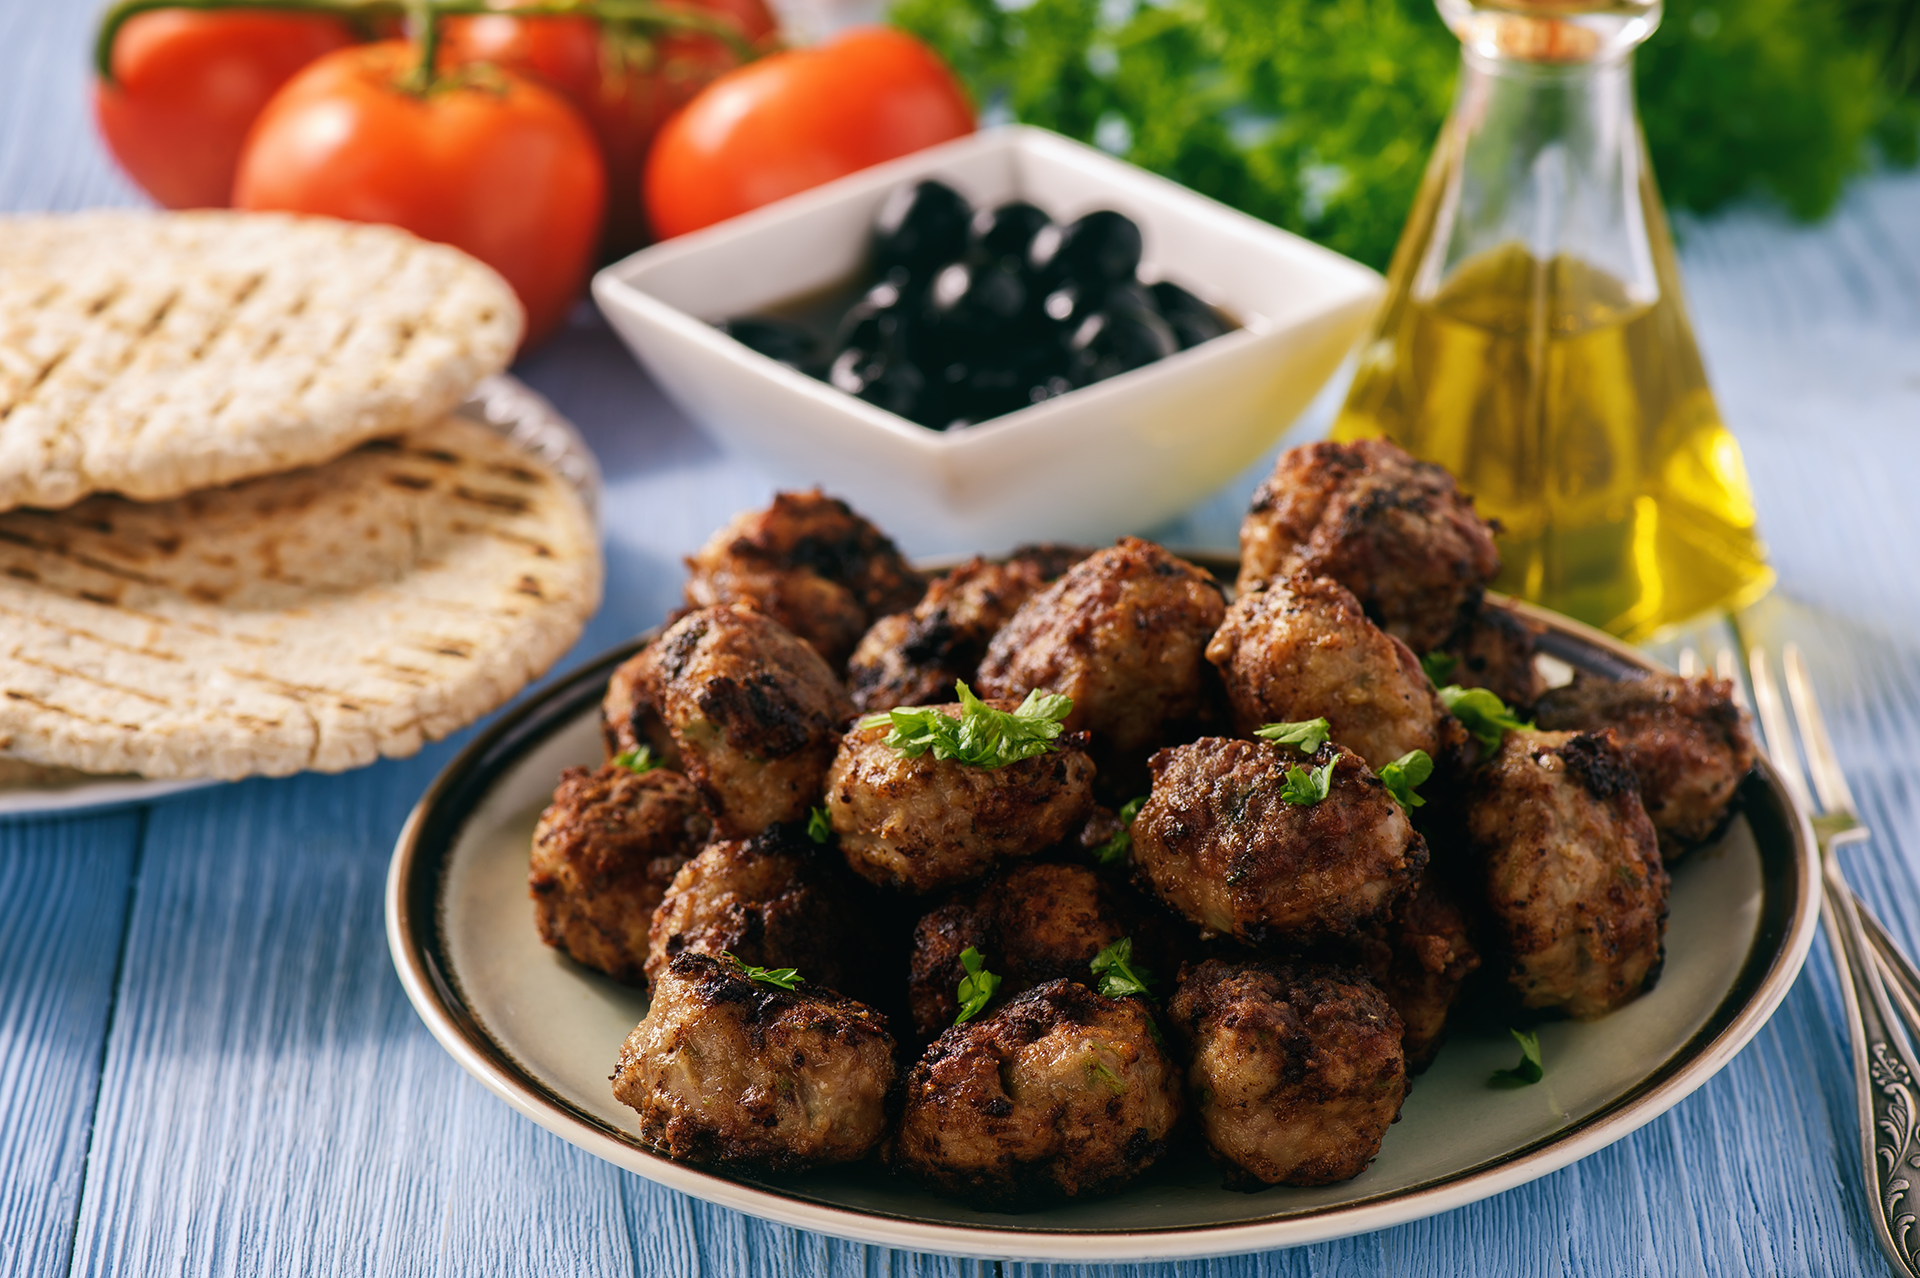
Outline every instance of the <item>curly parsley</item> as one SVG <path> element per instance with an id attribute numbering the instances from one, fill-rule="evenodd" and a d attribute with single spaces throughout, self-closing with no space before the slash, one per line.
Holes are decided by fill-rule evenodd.
<path id="1" fill-rule="evenodd" d="M 1530 1033 L 1511 1028 L 1510 1033 L 1519 1044 L 1522 1052 L 1522 1058 L 1514 1068 L 1494 1070 L 1489 1083 L 1507 1086 L 1525 1086 L 1539 1082 L 1545 1076 L 1537 1033 Z"/>
<path id="2" fill-rule="evenodd" d="M 1427 752 L 1416 749 L 1383 766 L 1378 775 L 1396 801 L 1405 809 L 1424 806 L 1427 801 L 1414 792 L 1414 788 L 1428 780 L 1435 768 Z"/>
<path id="3" fill-rule="evenodd" d="M 1304 754 L 1310 755 L 1316 752 L 1327 739 L 1330 733 L 1330 723 L 1325 717 L 1306 721 L 1271 723 L 1254 730 L 1254 736 L 1280 744 L 1293 744 Z"/>
<path id="4" fill-rule="evenodd" d="M 1438 695 L 1448 711 L 1459 720 L 1485 751 L 1491 753 L 1499 749 L 1507 731 L 1532 730 L 1534 725 L 1519 719 L 1497 695 L 1485 689 L 1449 685 L 1438 689 Z"/>
<path id="5" fill-rule="evenodd" d="M 793 990 L 797 985 L 805 983 L 804 978 L 799 976 L 796 968 L 766 968 L 748 964 L 730 951 L 723 951 L 724 956 L 733 962 L 743 976 L 756 983 L 786 990 Z"/>
<path id="6" fill-rule="evenodd" d="M 612 763 L 637 775 L 642 775 L 650 771 L 663 766 L 663 761 L 656 757 L 650 746 L 642 745 L 635 748 L 620 752 L 613 758 Z"/>
<path id="7" fill-rule="evenodd" d="M 1103 995 L 1115 998 L 1148 995 L 1153 977 L 1149 969 L 1132 965 L 1132 942 L 1130 937 L 1123 937 L 1101 950 L 1090 962 L 1090 970 L 1097 979 L 1097 991 Z"/>
<path id="8" fill-rule="evenodd" d="M 966 974 L 958 984 L 957 995 L 960 1006 L 954 1021 L 956 1025 L 967 1022 L 984 1009 L 1002 983 L 1002 978 L 985 968 L 983 956 L 973 947 L 969 946 L 960 955 Z"/>
<path id="9" fill-rule="evenodd" d="M 1289 803 L 1301 806 L 1312 806 L 1326 799 L 1330 793 L 1331 777 L 1334 765 L 1333 760 L 1319 767 L 1308 769 L 1296 764 L 1291 766 L 1285 775 L 1281 798 Z"/>
<path id="10" fill-rule="evenodd" d="M 1149 796 L 1140 796 L 1128 801 L 1118 810 L 1117 817 L 1121 829 L 1093 852 L 1095 862 L 1104 865 L 1114 864 L 1126 858 L 1130 853 L 1132 845 L 1131 826 Z"/>
<path id="11" fill-rule="evenodd" d="M 908 707 L 869 715 L 858 721 L 861 728 L 892 725 L 884 744 L 912 758 L 931 751 L 936 759 L 952 759 L 967 765 L 992 769 L 1049 753 L 1074 705 L 1070 697 L 1033 690 L 1019 707 L 1011 712 L 999 710 L 980 700 L 963 680 L 954 685 L 963 712 L 956 719 L 937 707 Z"/>

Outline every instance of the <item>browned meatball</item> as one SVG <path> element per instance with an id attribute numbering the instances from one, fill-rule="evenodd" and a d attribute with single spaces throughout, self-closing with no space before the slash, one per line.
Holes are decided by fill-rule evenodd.
<path id="1" fill-rule="evenodd" d="M 1124 937 L 1131 937 L 1137 965 L 1169 977 L 1174 969 L 1169 932 L 1142 909 L 1129 893 L 1083 866 L 1044 863 L 1013 866 L 924 916 L 916 927 L 909 992 L 915 1028 L 922 1039 L 932 1039 L 952 1023 L 958 1011 L 957 987 L 966 974 L 961 955 L 970 947 L 982 956 L 986 968 L 1003 979 L 995 997 L 1004 1001 L 1056 978 L 1093 985 L 1089 964 L 1101 951 Z"/>
<path id="2" fill-rule="evenodd" d="M 745 963 L 766 967 L 796 967 L 812 984 L 870 998 L 884 991 L 873 955 L 878 939 L 872 890 L 848 874 L 831 848 L 819 848 L 793 827 L 782 826 L 750 840 L 715 842 L 679 869 L 652 919 L 646 970 L 652 980 L 682 953 L 733 954 Z"/>
<path id="3" fill-rule="evenodd" d="M 1501 567 L 1490 529 L 1444 469 L 1415 459 L 1385 439 L 1348 443 L 1318 442 L 1286 451 L 1256 493 L 1241 530 L 1241 590 L 1300 572 L 1334 578 L 1353 592 L 1372 619 L 1421 654 L 1437 649 L 1451 634 Z"/>
<path id="4" fill-rule="evenodd" d="M 644 650 L 617 667 L 611 676 L 601 704 L 601 725 L 607 760 L 611 760 L 623 753 L 646 747 L 666 766 L 678 770 L 681 766 L 678 749 L 664 723 L 643 696 L 641 685 L 643 672 L 652 666 Z"/>
<path id="5" fill-rule="evenodd" d="M 704 608 L 680 619 L 631 662 L 634 711 L 628 722 L 641 721 L 640 740 L 652 740 L 645 720 L 657 716 L 669 734 L 680 767 L 706 797 L 721 835 L 746 838 L 774 823 L 804 819 L 819 795 L 843 725 L 853 714 L 847 694 L 820 657 L 778 623 L 747 607 Z"/>
<path id="6" fill-rule="evenodd" d="M 901 1122 L 888 1154 L 894 1167 L 940 1191 L 989 1207 L 1016 1211 L 1062 1197 L 1085 1197 L 1117 1190 L 1160 1158 L 1182 1110 L 1179 1069 L 1158 1043 L 1148 1010 L 1136 999 L 1109 999 L 1064 979 L 1032 989 L 990 1017 L 948 1029 L 908 1074 Z"/>
<path id="7" fill-rule="evenodd" d="M 686 562 L 691 574 L 686 587 L 687 604 L 694 608 L 748 601 L 813 646 L 838 671 L 868 626 L 878 617 L 909 608 L 921 594 L 923 584 L 889 539 L 841 501 L 814 491 L 777 494 L 770 508 L 742 513 L 718 531 Z"/>
<path id="8" fill-rule="evenodd" d="M 1249 735 L 1261 724 L 1327 718 L 1333 738 L 1378 770 L 1416 748 L 1438 760 L 1446 743 L 1447 714 L 1412 651 L 1368 621 L 1350 591 L 1330 579 L 1296 576 L 1238 596 L 1205 652 L 1222 673 L 1237 731 Z"/>
<path id="9" fill-rule="evenodd" d="M 997 768 L 982 768 L 951 759 L 938 760 L 930 750 L 914 758 L 883 744 L 891 729 L 885 723 L 848 731 L 828 773 L 826 789 L 831 825 L 850 867 L 873 882 L 924 894 L 984 875 L 1001 860 L 1032 855 L 1076 831 L 1091 810 L 1094 764 L 1083 749 L 1066 737 L 1058 740 L 1054 751 Z M 957 704 L 940 708 L 954 718 L 962 712 Z M 995 708 L 1012 711 L 1015 703 L 1002 701 Z"/>
<path id="10" fill-rule="evenodd" d="M 1090 731 L 1099 757 L 1134 755 L 1158 745 L 1170 724 L 1202 718 L 1208 708 L 1204 650 L 1226 611 L 1222 595 L 1211 575 L 1147 541 L 1129 537 L 1073 566 L 1061 579 L 1027 601 L 994 637 L 980 668 L 980 695 L 1018 699 L 1037 688 L 1072 697 L 1075 708 L 1066 723 L 1069 731 Z"/>
<path id="11" fill-rule="evenodd" d="M 1399 1019 L 1385 997 L 1360 975 L 1331 968 L 1210 960 L 1185 970 L 1167 1013 L 1189 1053 L 1188 1084 L 1210 1151 L 1232 1184 L 1324 1185 L 1350 1179 L 1363 1171 L 1377 1154 L 1388 1127 L 1396 1121 L 1407 1092 Z"/>
<path id="12" fill-rule="evenodd" d="M 882 1016 L 859 1002 L 806 983 L 790 991 L 749 980 L 733 962 L 686 953 L 656 977 L 648 1014 L 625 1040 L 612 1081 L 614 1097 L 638 1112 L 642 1142 L 676 1160 L 752 1173 L 789 1172 L 860 1159 L 879 1142 L 886 1129 L 886 1098 L 897 1077 L 893 1043 Z"/>
<path id="13" fill-rule="evenodd" d="M 1527 1008 L 1562 1008 L 1575 1019 L 1594 1019 L 1632 1000 L 1655 982 L 1662 960 L 1669 882 L 1632 773 L 1618 749 L 1603 735 L 1511 730 L 1497 755 L 1476 773 L 1468 820 L 1473 845 L 1481 857 L 1487 904 L 1510 961 L 1508 978 Z"/>
<path id="14" fill-rule="evenodd" d="M 956 680 L 971 681 L 991 639 L 1024 602 L 1089 552 L 1068 547 L 1039 546 L 1023 548 L 999 564 L 975 557 L 930 583 L 924 596 L 911 612 L 882 617 L 863 637 L 848 664 L 848 682 L 856 705 L 863 711 L 942 703 L 952 698 Z"/>
<path id="15" fill-rule="evenodd" d="M 567 770 L 534 831 L 529 879 L 536 923 L 543 942 L 628 984 L 643 984 L 650 922 L 673 876 L 711 837 L 711 821 L 695 788 L 682 776 L 660 768 L 639 776 L 622 766 L 609 764 L 594 772 L 578 767 Z"/>
<path id="16" fill-rule="evenodd" d="M 1429 868 L 1394 908 L 1391 918 L 1373 926 L 1362 940 L 1362 952 L 1369 975 L 1399 1016 L 1403 1029 L 1403 1048 L 1409 1073 L 1420 1073 L 1430 1065 L 1444 1040 L 1447 1017 L 1463 982 L 1482 962 L 1468 935 L 1467 917 L 1452 893 Z"/>
<path id="17" fill-rule="evenodd" d="M 1441 650 L 1443 654 L 1457 659 L 1444 682 L 1489 690 L 1509 706 L 1524 714 L 1544 692 L 1544 682 L 1535 663 L 1538 627 L 1514 611 L 1483 599 Z"/>
<path id="18" fill-rule="evenodd" d="M 1201 928 L 1258 946 L 1295 950 L 1345 938 L 1386 912 L 1427 861 L 1427 848 L 1385 786 L 1353 752 L 1329 742 L 1309 759 L 1292 747 L 1261 741 L 1205 738 L 1154 755 L 1152 794 L 1132 825 L 1133 862 L 1162 899 Z M 1333 769 L 1327 798 L 1303 805 L 1282 798 L 1290 768 L 1313 769 L 1330 763 Z"/>
<path id="19" fill-rule="evenodd" d="M 1618 682 L 1579 673 L 1571 685 L 1548 692 L 1539 701 L 1537 723 L 1544 730 L 1610 730 L 1637 778 L 1641 799 L 1668 859 L 1712 837 L 1724 822 L 1740 782 L 1754 765 L 1755 749 L 1744 712 L 1733 698 L 1732 684 L 1723 680 L 1652 673 Z"/>

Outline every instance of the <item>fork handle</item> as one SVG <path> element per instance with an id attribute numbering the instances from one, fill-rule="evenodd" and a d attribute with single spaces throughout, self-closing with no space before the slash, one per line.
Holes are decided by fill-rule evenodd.
<path id="1" fill-rule="evenodd" d="M 1850 1023 L 1864 1165 L 1876 1232 L 1897 1273 L 1920 1278 L 1920 1198 L 1914 1191 L 1920 1179 L 1920 1070 L 1901 1036 L 1874 951 L 1853 894 L 1830 853 L 1822 857 L 1826 886 L 1821 910 Z"/>

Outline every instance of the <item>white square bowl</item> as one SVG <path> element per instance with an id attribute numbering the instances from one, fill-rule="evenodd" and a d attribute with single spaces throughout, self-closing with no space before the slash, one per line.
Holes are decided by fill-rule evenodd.
<path id="1" fill-rule="evenodd" d="M 1032 540 L 1103 541 L 1177 514 L 1246 467 L 1280 436 L 1342 362 L 1384 289 L 1379 275 L 1357 263 L 1068 138 L 1030 127 L 1008 126 L 982 132 L 871 168 L 691 234 L 649 248 L 598 272 L 593 294 L 614 327 L 659 385 L 700 427 L 786 484 L 821 486 L 873 519 L 912 554 L 997 551 Z M 979 206 L 1026 198 L 1063 223 L 1100 207 L 1118 210 L 1139 223 L 1145 243 L 1139 278 L 1172 280 L 1225 311 L 1243 327 L 1161 361 L 973 427 L 943 433 L 908 421 L 759 354 L 715 329 L 711 323 L 842 284 L 867 266 L 869 224 L 890 190 L 923 177 L 938 177 Z"/>

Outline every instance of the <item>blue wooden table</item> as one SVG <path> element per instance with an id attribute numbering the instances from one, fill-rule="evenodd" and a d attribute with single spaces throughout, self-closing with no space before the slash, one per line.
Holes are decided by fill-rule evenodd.
<path id="1" fill-rule="evenodd" d="M 462 738 L 345 776 L 246 782 L 114 813 L 0 824 L 0 1274 L 929 1275 L 1071 1271 L 891 1253 L 768 1225 L 690 1200 L 591 1159 L 514 1114 L 455 1067 L 416 1021 L 389 966 L 380 914 L 386 860 L 406 812 Z M 1741 620 L 1751 636 L 1809 644 L 1842 757 L 1876 837 L 1851 866 L 1857 884 L 1910 949 L 1920 938 L 1920 499 L 1920 177 L 1870 179 L 1826 226 L 1806 231 L 1757 210 L 1683 228 L 1686 281 L 1723 410 L 1743 442 L 1781 590 Z M 1728 1069 L 1679 1107 L 1620 1144 L 1539 1182 L 1452 1213 L 1381 1233 L 1285 1252 L 1097 1273 L 1247 1275 L 1854 1275 L 1880 1272 L 1858 1180 L 1848 1061 L 1831 969 L 1819 949 L 1778 1016 Z M 588 315 L 518 370 L 582 426 L 607 472 L 608 602 L 567 665 L 657 620 L 677 596 L 682 556 L 728 513 L 766 498 L 769 481 L 718 452 L 665 404 L 594 316 Z M 136 201 L 93 139 L 83 93 L 90 6 L 57 0 L 0 0 L 0 209 L 44 210 Z M 1229 545 L 1253 473 L 1161 534 L 1181 544 Z"/>

